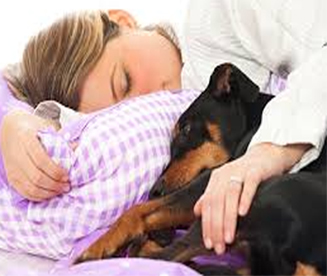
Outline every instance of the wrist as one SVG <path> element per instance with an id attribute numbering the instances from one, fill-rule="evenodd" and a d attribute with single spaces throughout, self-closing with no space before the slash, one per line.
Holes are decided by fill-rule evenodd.
<path id="1" fill-rule="evenodd" d="M 271 143 L 261 143 L 254 146 L 249 150 L 249 153 L 260 154 L 265 154 L 266 158 L 271 160 L 278 169 L 281 174 L 287 172 L 292 169 L 293 166 L 300 161 L 305 152 L 313 146 L 310 144 L 300 143 L 294 144 L 290 144 L 283 146 L 278 145 Z"/>
<path id="2" fill-rule="evenodd" d="M 284 172 L 287 172 L 291 170 L 294 165 L 300 161 L 303 156 L 312 146 L 311 144 L 303 143 L 299 143 L 295 144 L 290 144 L 283 146 L 281 146 L 282 150 L 282 158 L 284 165 Z"/>

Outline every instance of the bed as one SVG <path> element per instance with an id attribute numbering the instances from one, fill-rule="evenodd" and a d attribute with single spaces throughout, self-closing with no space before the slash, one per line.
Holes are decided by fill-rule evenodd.
<path id="1" fill-rule="evenodd" d="M 148 260 L 144 259 L 118 259 L 104 260 L 96 262 L 92 262 L 70 267 L 63 261 L 56 262 L 56 261 L 27 254 L 11 253 L 0 250 L 0 258 L 1 276 L 49 276 L 53 275 L 58 276 L 90 276 L 94 275 L 127 276 L 133 276 L 137 275 L 148 276 L 199 276 L 200 274 L 181 264 L 169 262 Z"/>
<path id="2" fill-rule="evenodd" d="M 32 275 L 38 275 L 35 273 L 47 273 L 51 271 L 55 264 L 56 261 L 28 254 L 20 253 L 13 253 L 1 250 L 0 251 L 0 268 L 1 266 L 0 275 L 3 276 L 12 275 L 17 272 L 18 274 L 18 268 L 21 272 L 23 271 L 27 273 L 21 274 L 25 276 Z M 14 271 L 16 268 L 16 272 Z"/>

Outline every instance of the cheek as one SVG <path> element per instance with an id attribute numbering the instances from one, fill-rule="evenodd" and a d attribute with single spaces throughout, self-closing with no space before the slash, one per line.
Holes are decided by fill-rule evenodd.
<path id="1" fill-rule="evenodd" d="M 103 71 L 97 71 L 97 73 L 92 73 L 87 77 L 82 85 L 79 90 L 80 100 L 80 104 L 78 110 L 86 113 L 95 111 L 100 109 L 105 108 L 113 104 L 114 104 L 114 99 L 110 90 L 108 82 L 108 77 L 105 73 L 104 75 L 98 73 Z"/>
<path id="2" fill-rule="evenodd" d="M 153 49 L 157 45 L 140 45 L 137 43 L 135 43 L 133 48 L 129 48 L 125 53 L 126 53 L 125 59 L 127 68 L 130 74 L 131 79 L 132 83 L 132 93 L 143 94 L 163 89 L 164 81 L 166 77 L 165 68 L 163 65 L 162 58 L 157 50 L 151 51 L 145 49 Z"/>
<path id="3" fill-rule="evenodd" d="M 143 94 L 163 89 L 163 84 L 162 75 L 163 75 L 160 69 L 157 65 L 150 62 L 147 62 L 150 57 L 144 57 L 144 59 L 134 63 L 130 68 L 130 72 L 132 83 L 132 90 L 139 94 Z"/>

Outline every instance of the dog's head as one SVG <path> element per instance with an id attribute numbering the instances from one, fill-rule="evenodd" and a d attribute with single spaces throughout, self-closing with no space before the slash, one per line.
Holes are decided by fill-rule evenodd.
<path id="1" fill-rule="evenodd" d="M 171 145 L 171 160 L 166 169 L 155 184 L 150 193 L 150 197 L 157 197 L 171 192 L 185 185 L 202 171 L 208 169 L 224 164 L 229 160 L 239 142 L 246 132 L 249 126 L 247 118 L 247 104 L 255 102 L 259 94 L 259 88 L 243 73 L 237 68 L 231 64 L 224 64 L 217 67 L 211 76 L 209 84 L 205 90 L 190 106 L 182 115 L 179 119 L 173 131 L 173 139 Z"/>

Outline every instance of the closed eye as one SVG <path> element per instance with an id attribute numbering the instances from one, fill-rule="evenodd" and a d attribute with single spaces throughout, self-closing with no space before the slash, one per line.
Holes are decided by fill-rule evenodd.
<path id="1" fill-rule="evenodd" d="M 129 72 L 125 69 L 124 72 L 125 82 L 124 93 L 124 97 L 127 97 L 129 93 L 131 90 L 132 82 L 131 77 Z"/>
<path id="2" fill-rule="evenodd" d="M 115 102 L 119 101 L 118 100 L 118 96 L 117 91 L 115 84 L 117 72 L 117 63 L 115 63 L 112 71 L 110 81 L 110 85 L 113 97 Z"/>

